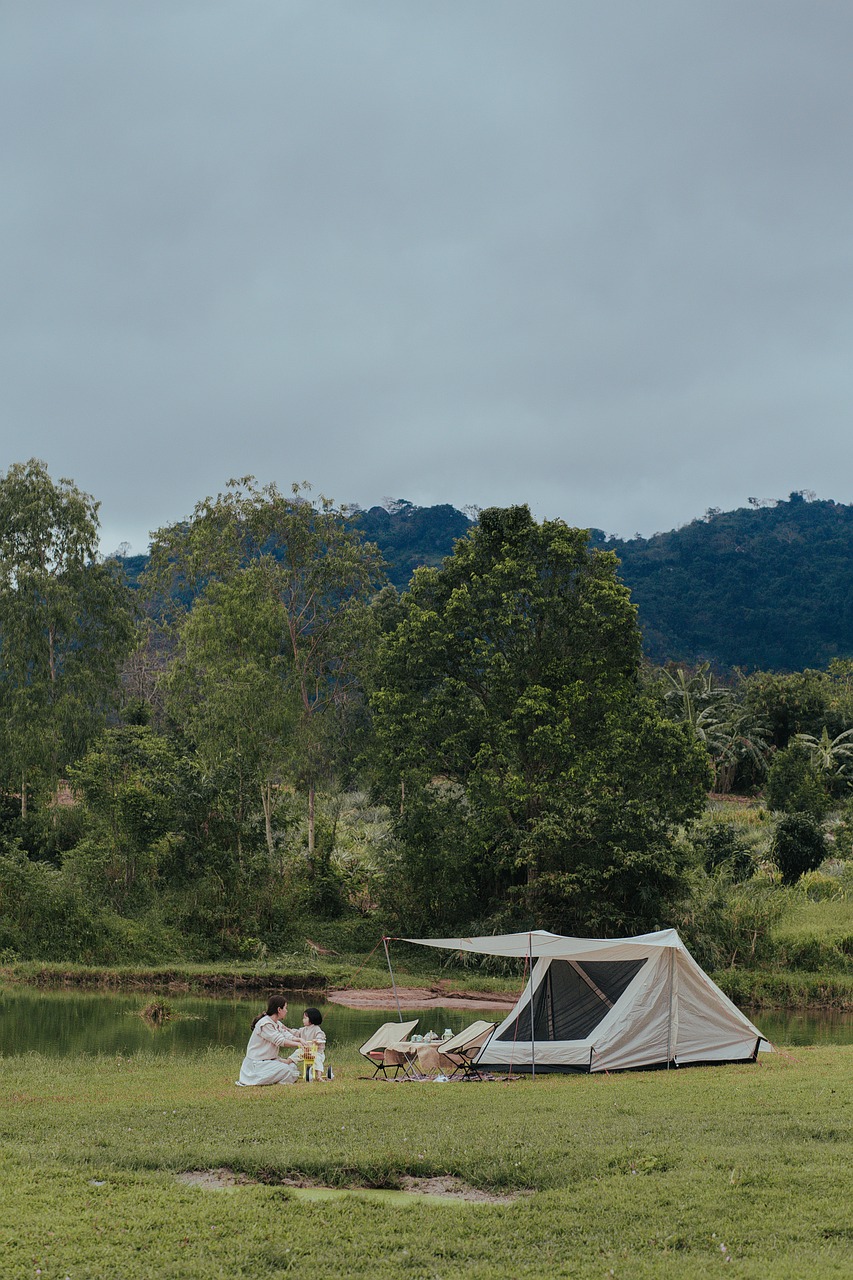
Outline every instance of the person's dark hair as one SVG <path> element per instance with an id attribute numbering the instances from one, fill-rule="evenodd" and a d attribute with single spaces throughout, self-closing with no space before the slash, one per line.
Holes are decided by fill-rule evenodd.
<path id="1" fill-rule="evenodd" d="M 287 1006 L 287 999 L 282 995 L 274 995 L 269 998 L 266 1009 L 265 1014 L 260 1014 L 255 1017 L 251 1024 L 252 1031 L 264 1016 L 271 1016 L 278 1012 L 279 1009 Z"/>
<path id="2" fill-rule="evenodd" d="M 313 1007 L 309 1007 L 304 1010 L 304 1015 L 308 1017 L 311 1024 L 319 1026 L 322 1022 L 322 1015 L 318 1009 Z"/>

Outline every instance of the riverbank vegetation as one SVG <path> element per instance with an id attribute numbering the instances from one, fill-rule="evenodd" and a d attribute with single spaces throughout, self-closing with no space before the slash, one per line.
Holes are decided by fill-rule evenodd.
<path id="1" fill-rule="evenodd" d="M 362 1082 L 356 1059 L 336 1062 L 339 1074 L 331 1085 L 236 1090 L 239 1050 L 216 1050 L 175 1061 L 151 1056 L 46 1059 L 31 1054 L 3 1061 L 0 1224 L 6 1274 L 61 1280 L 66 1276 L 183 1277 L 318 1274 L 369 1277 L 537 1276 L 703 1278 L 718 1268 L 765 1280 L 850 1274 L 852 1049 L 837 1046 L 769 1056 L 758 1064 L 609 1076 L 548 1077 L 511 1083 L 424 1085 Z M 294 1198 L 293 1185 L 308 1182 L 339 1188 L 397 1188 L 408 1178 L 454 1178 L 486 1192 L 520 1196 L 512 1203 L 438 1201 L 413 1198 L 403 1205 L 353 1197 L 315 1203 Z M 207 1187 L 179 1180 L 186 1173 L 208 1174 Z"/>
<path id="2" fill-rule="evenodd" d="M 755 672 L 720 680 L 707 665 L 649 667 L 643 660 L 634 607 L 613 553 L 559 521 L 535 522 L 525 506 L 483 512 L 441 566 L 419 568 L 402 595 L 385 580 L 381 557 L 345 511 L 297 486 L 289 495 L 246 479 L 201 502 L 187 520 L 156 532 L 146 573 L 131 591 L 118 564 L 97 557 L 97 502 L 34 461 L 0 475 L 0 963 L 9 975 L 56 974 L 196 974 L 194 981 L 346 985 L 381 935 L 464 934 L 542 927 L 575 934 L 624 934 L 673 925 L 726 991 L 750 1002 L 848 1004 L 853 976 L 853 662 L 837 657 L 823 671 Z M 451 957 L 440 976 L 471 988 L 518 978 L 494 960 Z M 434 979 L 440 959 L 397 956 L 402 974 Z M 359 982 L 385 985 L 388 974 L 374 957 Z"/>

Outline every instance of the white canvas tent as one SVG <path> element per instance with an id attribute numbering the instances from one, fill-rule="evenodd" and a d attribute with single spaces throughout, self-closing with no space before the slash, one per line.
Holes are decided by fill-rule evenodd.
<path id="1" fill-rule="evenodd" d="M 629 938 L 597 940 L 563 937 L 544 931 L 472 938 L 404 939 L 420 945 L 508 957 L 528 957 L 531 977 L 515 1008 L 496 1030 L 478 1060 L 478 1066 L 519 1071 L 604 1071 L 754 1060 L 759 1052 L 772 1049 L 766 1039 L 699 967 L 673 928 Z"/>

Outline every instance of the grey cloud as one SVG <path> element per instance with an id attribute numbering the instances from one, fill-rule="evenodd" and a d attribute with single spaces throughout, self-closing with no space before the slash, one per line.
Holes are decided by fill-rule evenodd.
<path id="1" fill-rule="evenodd" d="M 530 502 L 536 512 L 627 534 L 672 526 L 705 510 L 806 486 L 845 501 L 851 391 L 851 9 L 803 3 L 599 0 L 443 0 L 424 6 L 389 0 L 257 0 L 250 4 L 156 0 L 137 7 L 106 0 L 20 0 L 4 7 L 0 63 L 4 180 L 0 370 L 5 404 L 0 465 L 36 454 L 101 497 L 107 549 L 125 537 L 142 550 L 149 528 L 183 515 L 233 474 L 312 482 L 337 498 L 369 504 L 390 493 L 421 502 Z"/>

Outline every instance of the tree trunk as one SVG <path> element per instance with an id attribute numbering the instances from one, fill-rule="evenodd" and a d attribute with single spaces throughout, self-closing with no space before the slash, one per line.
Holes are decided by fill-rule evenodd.
<path id="1" fill-rule="evenodd" d="M 271 816 L 272 803 L 271 794 L 271 782 L 267 780 L 261 785 L 261 795 L 265 821 L 265 829 L 268 851 L 271 858 L 274 854 L 274 849 Z"/>
<path id="2" fill-rule="evenodd" d="M 27 817 L 27 788 L 26 771 L 24 771 L 22 775 L 21 786 L 21 817 L 22 821 L 25 821 Z"/>
<path id="3" fill-rule="evenodd" d="M 313 865 L 315 846 L 315 785 L 313 780 L 309 783 L 308 794 L 308 852 L 309 862 Z"/>
<path id="4" fill-rule="evenodd" d="M 48 630 L 49 656 L 49 673 L 51 688 L 51 749 L 52 781 L 57 778 L 59 771 L 59 747 L 57 731 L 56 709 L 56 683 L 57 679 L 56 658 L 56 633 L 52 623 Z"/>

